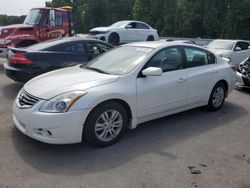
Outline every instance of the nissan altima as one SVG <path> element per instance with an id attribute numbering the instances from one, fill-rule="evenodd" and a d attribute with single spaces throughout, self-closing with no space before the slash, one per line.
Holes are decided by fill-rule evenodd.
<path id="1" fill-rule="evenodd" d="M 235 86 L 236 78 L 233 70 L 228 63 L 228 59 L 221 58 L 208 50 L 195 45 L 176 42 L 167 43 L 163 42 L 142 42 L 124 45 L 110 51 L 94 59 L 87 65 L 80 65 L 51 72 L 37 77 L 26 83 L 17 96 L 13 105 L 13 119 L 16 126 L 22 133 L 37 140 L 52 144 L 60 144 L 79 143 L 84 139 L 90 144 L 96 146 L 107 146 L 117 142 L 127 128 L 136 128 L 138 124 L 158 118 L 197 107 L 205 106 L 212 111 L 220 110 L 225 99 Z"/>

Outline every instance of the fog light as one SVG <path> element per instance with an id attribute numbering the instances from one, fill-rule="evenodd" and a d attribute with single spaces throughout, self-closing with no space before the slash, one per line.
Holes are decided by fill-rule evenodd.
<path id="1" fill-rule="evenodd" d="M 52 134 L 49 130 L 43 129 L 37 129 L 37 134 L 40 135 L 48 137 L 53 135 Z"/>

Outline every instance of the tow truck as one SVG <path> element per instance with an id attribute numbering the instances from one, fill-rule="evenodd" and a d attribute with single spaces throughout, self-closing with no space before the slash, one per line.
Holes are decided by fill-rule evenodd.
<path id="1" fill-rule="evenodd" d="M 14 47 L 18 48 L 21 47 L 25 47 L 41 42 L 48 40 L 54 39 L 60 37 L 72 36 L 75 32 L 74 31 L 72 8 L 68 6 L 64 7 L 58 8 L 51 8 L 47 7 L 41 8 L 34 8 L 30 10 L 23 23 L 24 24 L 18 24 L 0 27 L 0 57 L 6 57 L 8 53 L 8 47 Z"/>

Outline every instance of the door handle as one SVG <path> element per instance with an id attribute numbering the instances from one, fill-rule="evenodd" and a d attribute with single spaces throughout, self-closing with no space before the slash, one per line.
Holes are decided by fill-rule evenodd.
<path id="1" fill-rule="evenodd" d="M 181 77 L 181 78 L 178 79 L 178 83 L 181 83 L 186 81 L 186 79 Z"/>
<path id="2" fill-rule="evenodd" d="M 217 73 L 219 71 L 215 69 L 214 69 L 210 71 L 213 73 Z"/>

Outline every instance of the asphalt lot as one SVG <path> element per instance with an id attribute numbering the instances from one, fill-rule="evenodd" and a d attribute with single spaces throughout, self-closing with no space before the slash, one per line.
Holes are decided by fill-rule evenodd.
<path id="1" fill-rule="evenodd" d="M 202 108 L 192 110 L 143 124 L 136 129 L 127 131 L 119 143 L 107 148 L 93 148 L 84 143 L 80 144 L 56 146 L 44 144 L 31 139 L 20 133 L 14 126 L 11 118 L 12 104 L 16 94 L 22 85 L 5 77 L 0 63 L 0 181 L 0 187 L 94 187 L 114 188 L 121 187 L 127 188 L 146 187 L 154 188 L 159 187 L 165 188 L 170 187 L 177 188 L 181 187 L 242 188 L 250 188 L 250 90 L 233 91 L 221 111 L 213 113 L 207 111 Z"/>

